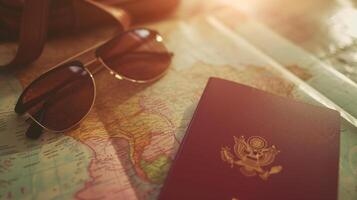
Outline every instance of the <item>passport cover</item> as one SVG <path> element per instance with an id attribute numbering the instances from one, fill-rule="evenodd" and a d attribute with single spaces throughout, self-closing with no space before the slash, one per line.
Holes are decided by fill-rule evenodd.
<path id="1" fill-rule="evenodd" d="M 198 199 L 241 200 L 293 200 L 328 200 L 337 198 L 339 151 L 340 118 L 338 112 L 333 110 L 303 103 L 264 92 L 247 86 L 216 78 L 210 78 L 198 105 L 160 194 L 159 199 L 180 200 Z"/>

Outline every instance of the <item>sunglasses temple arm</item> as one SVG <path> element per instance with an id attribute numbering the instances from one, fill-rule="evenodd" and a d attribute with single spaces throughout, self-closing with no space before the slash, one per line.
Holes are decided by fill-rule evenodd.
<path id="1" fill-rule="evenodd" d="M 30 126 L 26 132 L 26 136 L 29 138 L 33 139 L 37 139 L 42 135 L 43 131 L 43 127 L 36 122 L 37 121 L 32 120 L 32 122 Z M 36 114 L 36 118 L 41 122 L 44 115 L 45 109 L 40 109 Z"/>
<path id="2" fill-rule="evenodd" d="M 30 126 L 26 132 L 26 136 L 29 138 L 33 139 L 37 139 L 42 135 L 43 131 L 43 127 L 42 127 L 37 123 L 34 121 L 33 120 Z"/>

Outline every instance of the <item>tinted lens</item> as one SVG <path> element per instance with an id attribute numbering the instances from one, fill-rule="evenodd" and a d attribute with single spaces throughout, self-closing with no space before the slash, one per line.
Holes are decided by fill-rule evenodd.
<path id="1" fill-rule="evenodd" d="M 19 113 L 27 112 L 38 122 L 43 126 L 54 131 L 63 131 L 76 125 L 80 120 L 84 118 L 89 111 L 94 101 L 95 95 L 95 89 L 94 82 L 89 72 L 85 70 L 85 69 L 80 62 L 71 62 L 60 66 L 42 75 L 27 87 L 21 96 L 16 106 L 15 111 Z"/>
<path id="2" fill-rule="evenodd" d="M 123 33 L 106 43 L 97 50 L 96 54 L 104 63 L 108 67 L 121 76 L 138 81 L 147 81 L 155 79 L 161 76 L 167 69 L 171 61 L 172 54 L 168 52 L 162 41 L 162 37 L 157 32 L 146 29 L 134 29 Z"/>

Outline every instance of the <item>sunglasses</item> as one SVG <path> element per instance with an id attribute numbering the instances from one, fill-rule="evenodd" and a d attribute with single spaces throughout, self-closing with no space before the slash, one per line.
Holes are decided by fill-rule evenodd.
<path id="1" fill-rule="evenodd" d="M 25 134 L 30 138 L 35 139 L 40 137 L 44 129 L 53 132 L 64 132 L 74 128 L 86 117 L 93 106 L 96 94 L 96 89 L 93 75 L 103 69 L 107 69 L 117 79 L 140 83 L 145 83 L 157 80 L 164 75 L 170 65 L 173 54 L 169 52 L 163 43 L 163 40 L 159 33 L 153 30 L 141 28 L 137 28 L 120 33 L 112 39 L 102 44 L 95 49 L 95 59 L 84 64 L 78 60 L 69 61 L 58 65 L 40 76 L 27 86 L 19 98 L 14 111 L 19 114 L 23 114 L 27 113 L 32 122 Z M 100 68 L 96 68 L 95 72 L 90 72 L 87 66 L 96 62 L 101 63 Z"/>

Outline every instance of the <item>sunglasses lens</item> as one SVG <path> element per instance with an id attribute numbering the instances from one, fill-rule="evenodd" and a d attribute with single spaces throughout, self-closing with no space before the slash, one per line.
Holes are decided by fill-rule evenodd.
<path id="1" fill-rule="evenodd" d="M 107 66 L 116 73 L 124 77 L 137 81 L 149 81 L 157 78 L 164 74 L 171 61 L 172 54 L 168 52 L 162 41 L 162 37 L 157 32 L 146 29 L 133 29 L 117 36 L 103 45 L 97 50 L 96 54 L 104 63 Z"/>
<path id="2" fill-rule="evenodd" d="M 15 111 L 18 113 L 22 113 L 27 112 L 38 122 L 43 126 L 54 131 L 63 131 L 76 125 L 80 120 L 84 118 L 89 111 L 94 101 L 95 95 L 95 88 L 93 80 L 89 72 L 85 70 L 81 63 L 74 61 L 76 62 L 67 63 L 48 72 L 42 75 L 28 86 L 20 98 L 16 106 Z"/>

